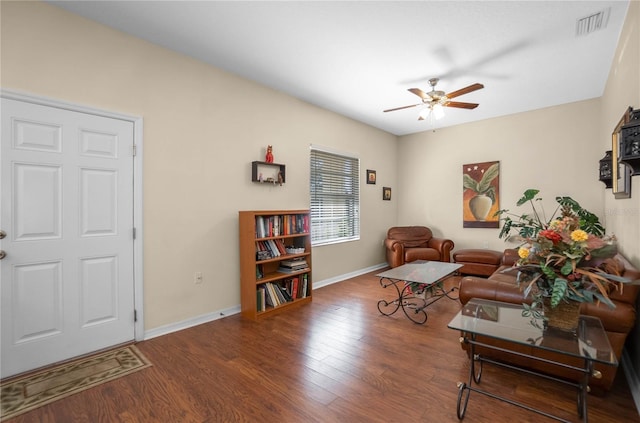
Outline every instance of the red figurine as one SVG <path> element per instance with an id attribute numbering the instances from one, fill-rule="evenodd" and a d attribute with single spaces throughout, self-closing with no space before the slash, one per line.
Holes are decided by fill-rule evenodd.
<path id="1" fill-rule="evenodd" d="M 274 158 L 273 157 L 272 150 L 272 146 L 268 144 L 267 148 L 265 160 L 266 163 L 273 163 Z"/>

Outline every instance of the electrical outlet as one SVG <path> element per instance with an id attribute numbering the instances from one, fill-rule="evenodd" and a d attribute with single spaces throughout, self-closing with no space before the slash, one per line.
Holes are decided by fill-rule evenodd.
<path id="1" fill-rule="evenodd" d="M 483 241 L 483 247 L 484 249 L 488 249 L 489 247 L 489 242 L 487 241 Z"/>
<path id="2" fill-rule="evenodd" d="M 194 283 L 197 284 L 201 284 L 203 281 L 203 276 L 202 272 L 195 272 L 194 277 Z"/>

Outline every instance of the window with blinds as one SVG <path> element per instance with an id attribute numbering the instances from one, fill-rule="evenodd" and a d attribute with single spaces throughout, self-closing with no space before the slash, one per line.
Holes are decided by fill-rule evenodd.
<path id="1" fill-rule="evenodd" d="M 359 239 L 360 222 L 359 217 L 359 159 L 342 154 L 322 150 L 312 146 L 310 157 L 310 191 L 311 239 L 313 246 Z"/>

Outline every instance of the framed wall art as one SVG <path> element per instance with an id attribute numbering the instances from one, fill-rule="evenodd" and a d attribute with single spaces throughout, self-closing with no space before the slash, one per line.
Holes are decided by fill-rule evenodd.
<path id="1" fill-rule="evenodd" d="M 390 187 L 383 187 L 383 200 L 388 201 L 392 200 L 391 199 L 391 192 L 392 192 Z"/>
<path id="2" fill-rule="evenodd" d="M 499 228 L 499 216 L 494 215 L 499 209 L 499 161 L 494 161 L 490 162 L 486 162 L 463 165 L 463 228 Z"/>
<path id="3" fill-rule="evenodd" d="M 366 172 L 367 184 L 376 184 L 376 171 L 374 170 L 367 169 Z"/>

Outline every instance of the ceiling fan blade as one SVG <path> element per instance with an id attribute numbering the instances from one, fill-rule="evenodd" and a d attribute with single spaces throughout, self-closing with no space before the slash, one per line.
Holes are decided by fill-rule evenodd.
<path id="1" fill-rule="evenodd" d="M 400 107 L 391 109 L 384 110 L 383 112 L 388 112 L 400 110 L 408 108 L 416 107 L 417 106 L 421 104 L 415 104 L 413 105 L 404 106 Z"/>
<path id="2" fill-rule="evenodd" d="M 453 92 L 446 94 L 446 97 L 450 99 L 454 98 L 458 96 L 466 94 L 480 89 L 484 88 L 484 85 L 477 83 L 471 85 Z"/>
<path id="3" fill-rule="evenodd" d="M 431 97 L 420 89 L 418 88 L 411 88 L 407 90 L 425 100 L 430 100 L 431 98 Z"/>
<path id="4" fill-rule="evenodd" d="M 442 106 L 449 107 L 451 107 L 469 109 L 474 109 L 480 105 L 476 103 L 456 102 L 450 101 L 446 103 Z"/>

